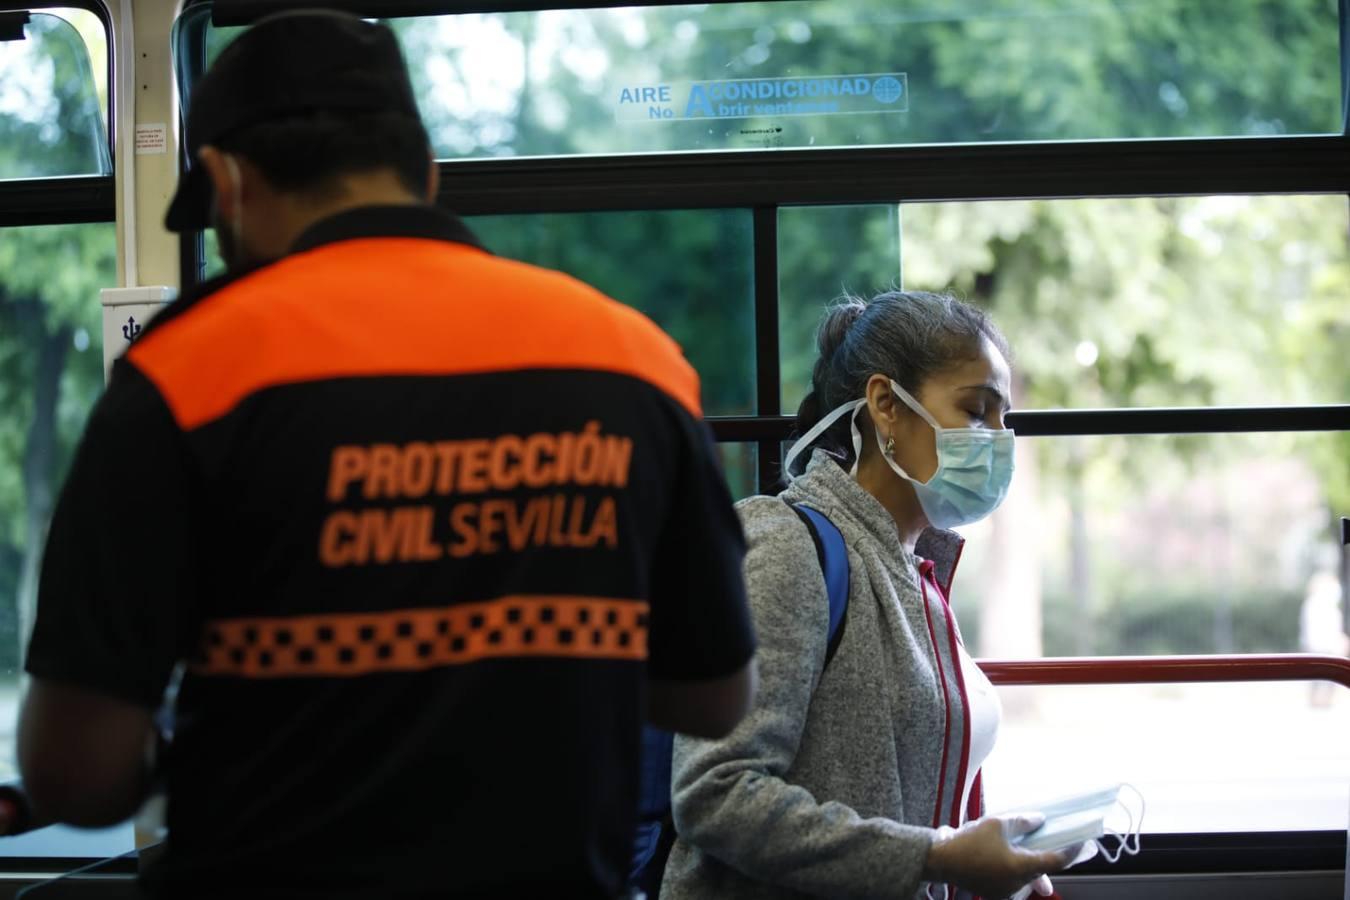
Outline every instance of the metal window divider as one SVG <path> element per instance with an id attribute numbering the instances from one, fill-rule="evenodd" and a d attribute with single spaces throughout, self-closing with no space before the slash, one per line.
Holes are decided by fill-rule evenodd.
<path id="1" fill-rule="evenodd" d="M 756 364 L 756 417 L 779 414 L 781 405 L 780 380 L 778 246 L 778 206 L 774 204 L 754 208 L 753 214 L 754 288 Z M 760 493 L 770 493 L 781 472 L 781 443 L 770 439 L 757 442 L 757 482 Z"/>

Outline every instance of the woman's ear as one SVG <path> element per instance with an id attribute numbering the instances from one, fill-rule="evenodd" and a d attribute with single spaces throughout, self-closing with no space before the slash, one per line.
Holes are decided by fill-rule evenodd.
<path id="1" fill-rule="evenodd" d="M 890 435 L 899 413 L 895 397 L 888 376 L 874 373 L 868 380 L 865 393 L 869 413 L 874 424 L 886 435 Z"/>

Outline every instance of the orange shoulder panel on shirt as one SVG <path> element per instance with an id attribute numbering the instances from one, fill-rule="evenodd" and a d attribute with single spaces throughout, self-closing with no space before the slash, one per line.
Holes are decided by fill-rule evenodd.
<path id="1" fill-rule="evenodd" d="M 606 371 L 645 380 L 671 397 L 697 418 L 701 416 L 698 378 L 674 341 L 642 314 L 563 274 L 498 258 L 468 246 L 421 238 L 366 238 L 335 243 L 292 256 L 236 281 L 148 335 L 128 350 L 128 359 L 158 387 L 180 427 L 190 430 L 221 417 L 252 393 L 274 386 L 329 378 L 391 375 L 447 375 L 550 368 Z"/>

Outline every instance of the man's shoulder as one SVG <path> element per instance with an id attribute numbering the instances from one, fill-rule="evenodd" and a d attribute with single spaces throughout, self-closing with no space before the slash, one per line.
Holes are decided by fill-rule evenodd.
<path id="1" fill-rule="evenodd" d="M 527 263 L 481 253 L 460 264 L 483 280 L 475 296 L 482 303 L 498 303 L 504 321 L 519 339 L 565 342 L 601 367 L 649 380 L 697 418 L 702 416 L 699 378 L 678 343 L 642 311 L 567 273 Z"/>
<path id="2" fill-rule="evenodd" d="M 627 336 L 639 342 L 648 342 L 653 349 L 663 352 L 673 351 L 682 356 L 677 343 L 649 317 L 632 305 L 610 296 L 591 284 L 563 271 L 482 253 L 470 263 L 490 276 L 494 275 L 509 283 L 515 289 L 538 293 L 551 305 L 560 303 L 566 314 L 586 316 L 605 321 L 623 329 Z"/>
<path id="3" fill-rule="evenodd" d="M 496 257 L 478 248 L 441 240 L 374 237 L 340 241 L 301 252 L 247 273 L 204 285 L 176 304 L 130 350 L 127 358 L 161 388 L 183 423 L 204 422 L 256 388 L 336 377 L 469 374 L 527 370 L 569 370 L 605 372 L 646 382 L 698 419 L 701 415 L 699 378 L 675 341 L 639 311 L 562 272 Z"/>

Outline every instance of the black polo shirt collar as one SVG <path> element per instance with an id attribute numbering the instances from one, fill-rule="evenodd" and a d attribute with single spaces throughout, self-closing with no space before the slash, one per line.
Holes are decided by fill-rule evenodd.
<path id="1" fill-rule="evenodd" d="M 342 212 L 313 224 L 297 238 L 290 252 L 298 253 L 343 240 L 380 237 L 437 239 L 463 244 L 480 249 L 484 249 L 476 237 L 456 215 L 437 207 L 421 204 L 365 206 Z"/>

